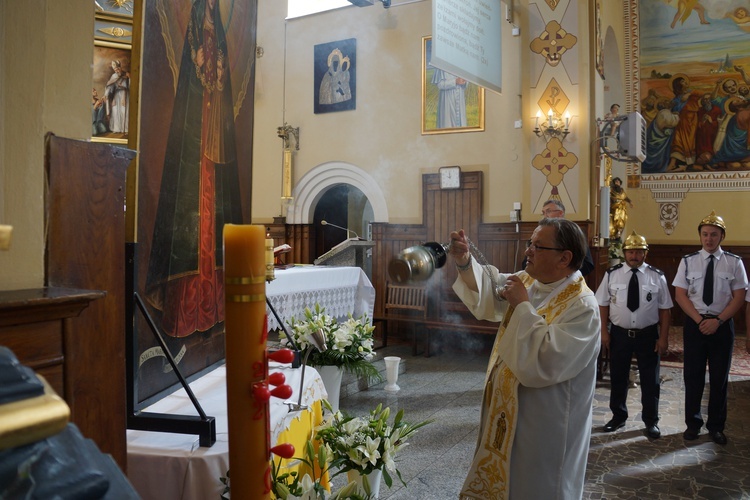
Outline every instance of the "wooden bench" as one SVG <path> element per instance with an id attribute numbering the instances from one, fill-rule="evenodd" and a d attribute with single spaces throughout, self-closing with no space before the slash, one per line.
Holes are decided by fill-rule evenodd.
<path id="1" fill-rule="evenodd" d="M 428 305 L 427 287 L 415 285 L 403 285 L 386 282 L 386 297 L 384 306 L 385 316 L 375 318 L 375 321 L 386 323 L 382 335 L 383 347 L 387 346 L 388 325 L 391 321 L 408 323 L 413 326 L 413 354 L 417 355 L 418 335 L 421 329 L 425 334 L 425 346 L 424 355 L 429 358 L 430 353 L 430 330 L 434 322 L 427 319 Z"/>

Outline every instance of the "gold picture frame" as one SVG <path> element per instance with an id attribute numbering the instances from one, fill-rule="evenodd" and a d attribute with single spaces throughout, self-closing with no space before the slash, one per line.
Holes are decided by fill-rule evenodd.
<path id="1" fill-rule="evenodd" d="M 119 144 L 128 144 L 130 113 L 138 110 L 131 110 L 131 90 L 130 73 L 132 65 L 132 45 L 133 41 L 132 0 L 109 0 L 95 3 L 94 43 L 93 52 L 92 96 L 90 102 L 92 118 L 91 141 Z"/>
<path id="2" fill-rule="evenodd" d="M 470 132 L 480 132 L 485 130 L 485 92 L 484 88 L 431 65 L 431 36 L 424 36 L 422 40 L 422 100 L 421 113 L 422 135 Z"/>

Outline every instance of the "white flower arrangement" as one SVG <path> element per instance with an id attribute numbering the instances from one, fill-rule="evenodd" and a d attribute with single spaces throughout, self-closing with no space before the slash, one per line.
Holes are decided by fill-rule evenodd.
<path id="1" fill-rule="evenodd" d="M 374 356 L 374 342 L 373 333 L 375 328 L 371 324 L 366 314 L 357 319 L 350 316 L 345 322 L 340 323 L 333 317 L 325 313 L 325 309 L 316 303 L 313 309 L 305 308 L 305 317 L 302 321 L 292 317 L 290 321 L 292 338 L 299 348 L 303 357 L 308 350 L 311 350 L 308 360 L 309 366 L 322 366 L 331 365 L 341 367 L 359 377 L 364 377 L 372 381 L 381 381 L 382 377 L 371 362 Z M 319 330 L 323 332 L 327 348 L 325 352 L 319 352 L 313 345 L 310 340 L 312 333 Z M 289 340 L 282 336 L 280 343 L 286 347 L 290 347 Z"/>
<path id="2" fill-rule="evenodd" d="M 388 423 L 390 408 L 384 408 L 381 404 L 366 417 L 354 417 L 340 411 L 330 414 L 315 431 L 315 437 L 324 444 L 331 466 L 338 469 L 337 475 L 354 470 L 365 476 L 375 470 L 381 470 L 386 484 L 390 489 L 393 481 L 390 474 L 395 473 L 401 482 L 406 486 L 396 466 L 397 454 L 408 445 L 406 440 L 420 428 L 432 421 L 426 421 L 416 424 L 403 422 L 403 409 L 398 412 L 392 424 Z M 332 412 L 331 406 L 324 402 L 326 408 Z"/>

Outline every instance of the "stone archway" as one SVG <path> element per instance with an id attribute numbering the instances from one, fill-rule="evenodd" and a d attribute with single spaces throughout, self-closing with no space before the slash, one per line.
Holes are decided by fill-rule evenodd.
<path id="1" fill-rule="evenodd" d="M 372 222 L 388 222 L 388 210 L 382 191 L 374 178 L 362 169 L 351 164 L 343 162 L 328 162 L 317 166 L 304 175 L 298 183 L 293 192 L 293 199 L 287 210 L 287 224 L 309 224 L 313 222 L 315 209 L 318 202 L 328 189 L 338 184 L 348 184 L 357 188 L 366 196 L 372 206 L 374 217 Z"/>

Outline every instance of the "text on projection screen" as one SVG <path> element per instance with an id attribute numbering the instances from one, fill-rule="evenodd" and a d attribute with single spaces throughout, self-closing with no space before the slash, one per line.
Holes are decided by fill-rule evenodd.
<path id="1" fill-rule="evenodd" d="M 500 0 L 433 0 L 433 27 L 431 64 L 438 68 L 449 72 L 481 86 L 500 93 L 502 81 L 501 66 L 501 34 L 502 20 Z"/>

